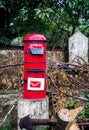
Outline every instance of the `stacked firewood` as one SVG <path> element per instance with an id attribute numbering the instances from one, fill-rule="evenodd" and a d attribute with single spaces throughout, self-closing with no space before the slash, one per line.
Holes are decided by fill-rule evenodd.
<path id="1" fill-rule="evenodd" d="M 85 101 L 88 101 L 89 85 L 89 64 L 87 63 L 86 63 L 82 65 L 76 65 L 68 63 L 62 62 L 60 62 L 49 60 L 47 66 L 47 89 L 48 93 L 50 93 L 50 97 L 52 100 L 51 104 L 52 102 L 53 109 L 55 113 L 59 111 L 59 110 L 63 108 L 67 108 L 67 103 L 70 97 L 71 102 L 74 102 L 76 98 L 77 99 L 76 102 L 73 107 L 75 108 L 81 106 L 79 105 L 84 105 Z"/>

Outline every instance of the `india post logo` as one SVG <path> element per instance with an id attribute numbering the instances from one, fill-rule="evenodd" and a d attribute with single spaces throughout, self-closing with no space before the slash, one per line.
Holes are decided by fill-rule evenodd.
<path id="1" fill-rule="evenodd" d="M 28 90 L 38 91 L 43 90 L 44 90 L 44 78 L 28 78 Z"/>

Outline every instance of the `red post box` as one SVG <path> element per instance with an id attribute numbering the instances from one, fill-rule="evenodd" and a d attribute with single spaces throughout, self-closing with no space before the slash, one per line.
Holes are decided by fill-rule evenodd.
<path id="1" fill-rule="evenodd" d="M 47 41 L 45 37 L 43 35 L 39 34 L 29 34 L 24 37 L 24 98 L 35 99 L 41 99 L 46 97 L 46 41 Z"/>

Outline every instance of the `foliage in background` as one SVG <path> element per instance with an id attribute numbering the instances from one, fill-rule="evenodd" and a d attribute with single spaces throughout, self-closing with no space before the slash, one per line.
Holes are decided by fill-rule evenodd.
<path id="1" fill-rule="evenodd" d="M 17 37 L 20 36 L 22 37 L 28 33 L 39 33 L 44 34 L 47 38 L 49 42 L 48 43 L 49 49 L 51 49 L 54 47 L 58 47 L 64 49 L 63 47 L 65 42 L 66 44 L 68 39 L 75 31 L 80 31 L 87 36 L 89 36 L 89 27 L 88 22 L 89 24 L 89 17 L 88 19 L 89 13 L 89 1 L 87 0 L 43 0 L 31 0 L 33 1 L 25 0 L 1 0 L 0 3 L 0 43 L 4 44 L 8 43 L 9 44 L 12 39 Z M 5 37 L 6 40 L 3 40 L 2 37 Z M 63 44 L 63 45 L 60 45 L 60 43 Z"/>

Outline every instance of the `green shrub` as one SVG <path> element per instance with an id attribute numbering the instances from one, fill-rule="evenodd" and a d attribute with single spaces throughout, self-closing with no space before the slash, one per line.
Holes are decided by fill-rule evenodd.
<path id="1" fill-rule="evenodd" d="M 89 120 L 89 102 L 86 102 L 86 104 L 84 108 L 78 116 L 78 119 L 85 119 Z"/>

